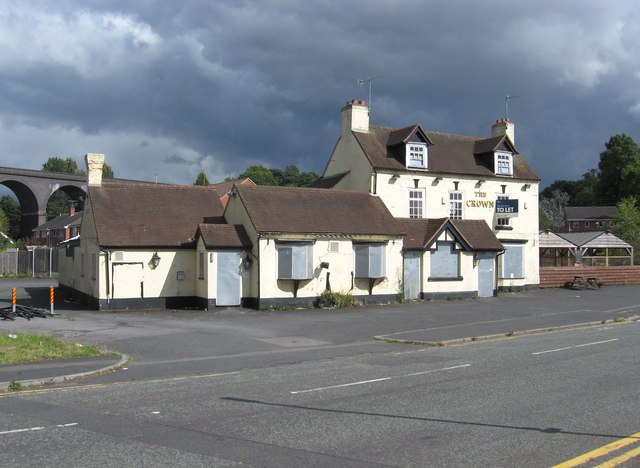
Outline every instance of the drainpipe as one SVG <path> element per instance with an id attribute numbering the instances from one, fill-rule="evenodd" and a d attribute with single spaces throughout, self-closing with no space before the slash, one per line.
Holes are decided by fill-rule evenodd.
<path id="1" fill-rule="evenodd" d="M 377 194 L 377 171 L 374 167 L 373 169 L 372 176 L 372 194 L 375 195 Z"/>

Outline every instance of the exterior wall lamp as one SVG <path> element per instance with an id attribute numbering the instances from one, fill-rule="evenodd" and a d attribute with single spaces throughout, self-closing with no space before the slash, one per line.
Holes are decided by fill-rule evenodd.
<path id="1" fill-rule="evenodd" d="M 523 185 L 523 190 L 525 191 L 529 189 L 530 187 L 531 189 L 531 184 L 527 183 Z"/>
<path id="2" fill-rule="evenodd" d="M 160 258 L 157 252 L 155 252 L 151 258 L 151 264 L 153 269 L 156 269 L 160 263 L 161 257 Z"/>

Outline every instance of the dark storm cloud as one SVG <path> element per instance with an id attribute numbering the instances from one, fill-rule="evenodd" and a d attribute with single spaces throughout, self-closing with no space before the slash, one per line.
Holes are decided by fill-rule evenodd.
<path id="1" fill-rule="evenodd" d="M 356 78 L 380 77 L 373 81 L 373 123 L 398 126 L 420 123 L 427 129 L 474 135 L 489 135 L 491 123 L 505 114 L 505 95 L 519 95 L 509 102 L 509 115 L 516 124 L 516 143 L 547 184 L 558 178 L 576 178 L 597 164 L 598 156 L 610 135 L 624 132 L 639 140 L 640 102 L 638 54 L 640 13 L 633 1 L 506 2 L 338 1 L 298 2 L 291 1 L 79 2 L 69 0 L 53 5 L 49 2 L 0 2 L 0 45 L 5 52 L 0 59 L 0 147 L 4 153 L 2 165 L 38 168 L 50 155 L 72 155 L 80 158 L 84 152 L 104 152 L 116 175 L 191 184 L 201 169 L 214 181 L 235 174 L 255 163 L 279 167 L 297 163 L 301 170 L 322 171 L 338 136 L 340 107 L 351 98 L 368 99 L 368 88 L 356 86 Z"/>

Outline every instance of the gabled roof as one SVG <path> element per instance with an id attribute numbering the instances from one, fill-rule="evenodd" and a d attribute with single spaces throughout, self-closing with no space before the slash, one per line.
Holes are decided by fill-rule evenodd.
<path id="1" fill-rule="evenodd" d="M 605 220 L 614 219 L 617 213 L 617 206 L 594 206 L 590 207 L 565 207 L 565 216 L 567 220 Z"/>
<path id="2" fill-rule="evenodd" d="M 89 197 L 99 244 L 102 247 L 149 247 L 160 248 L 193 247 L 195 231 L 200 223 L 224 223 L 222 206 L 214 187 L 208 186 L 149 184 L 121 184 L 111 183 L 96 187 L 89 187 Z"/>
<path id="3" fill-rule="evenodd" d="M 235 186 L 234 191 L 239 200 L 244 206 L 257 233 L 322 234 L 398 236 L 403 234 L 396 227 L 392 216 L 380 198 L 363 192 L 342 191 L 310 188 L 258 186 Z"/>
<path id="4" fill-rule="evenodd" d="M 218 248 L 225 248 L 250 249 L 252 244 L 243 226 L 241 225 L 217 224 L 199 224 L 196 236 L 200 235 L 207 249 Z"/>
<path id="5" fill-rule="evenodd" d="M 475 176 L 489 177 L 496 176 L 488 160 L 481 155 L 503 144 L 511 145 L 514 152 L 514 178 L 526 180 L 539 180 L 538 176 L 524 159 L 504 136 L 488 138 L 489 139 L 438 132 L 424 131 L 425 135 L 431 143 L 429 147 L 428 164 L 428 172 L 457 174 Z M 406 166 L 393 155 L 389 150 L 392 146 L 389 142 L 396 142 L 411 129 L 415 128 L 397 129 L 372 125 L 368 133 L 358 132 L 353 132 L 354 136 L 371 164 L 374 168 L 392 170 L 407 170 Z"/>
<path id="6" fill-rule="evenodd" d="M 400 144 L 405 144 L 410 141 L 412 136 L 417 133 L 428 143 L 431 143 L 426 133 L 418 123 L 414 125 L 409 127 L 390 131 L 387 142 L 387 146 L 394 146 Z"/>
<path id="7" fill-rule="evenodd" d="M 71 215 L 68 214 L 59 216 L 40 225 L 33 229 L 32 230 L 33 232 L 37 232 L 49 230 L 60 230 L 65 229 L 70 226 L 75 225 L 79 226 L 82 220 L 82 210 Z"/>
<path id="8" fill-rule="evenodd" d="M 556 233 L 561 237 L 578 247 L 585 248 L 631 248 L 632 246 L 623 240 L 612 234 L 606 231 L 594 231 L 592 232 L 568 232 Z"/>
<path id="9" fill-rule="evenodd" d="M 222 182 L 213 184 L 209 184 L 214 187 L 215 187 L 218 193 L 221 197 L 231 191 L 234 185 L 256 185 L 251 178 L 247 178 L 241 179 L 236 179 Z"/>
<path id="10" fill-rule="evenodd" d="M 463 246 L 465 250 L 474 251 L 502 251 L 504 247 L 484 220 L 452 220 L 448 218 L 427 219 L 405 218 L 396 219 L 397 226 L 406 233 L 404 244 L 405 250 L 425 250 L 430 248 L 444 230 L 449 229 L 452 234 Z"/>
<path id="11" fill-rule="evenodd" d="M 565 248 L 572 249 L 576 247 L 573 243 L 567 240 L 555 233 L 548 230 L 544 230 L 539 232 L 539 248 L 544 249 L 552 249 Z"/>

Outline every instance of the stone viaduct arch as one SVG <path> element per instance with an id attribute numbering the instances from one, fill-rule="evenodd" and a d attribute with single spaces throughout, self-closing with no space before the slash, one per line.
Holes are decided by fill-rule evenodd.
<path id="1" fill-rule="evenodd" d="M 32 229 L 47 221 L 46 208 L 50 196 L 57 190 L 63 190 L 71 199 L 79 199 L 86 196 L 87 188 L 86 176 L 79 176 L 62 173 L 23 169 L 0 167 L 0 183 L 13 191 L 20 203 L 22 215 L 21 232 L 28 233 Z"/>

